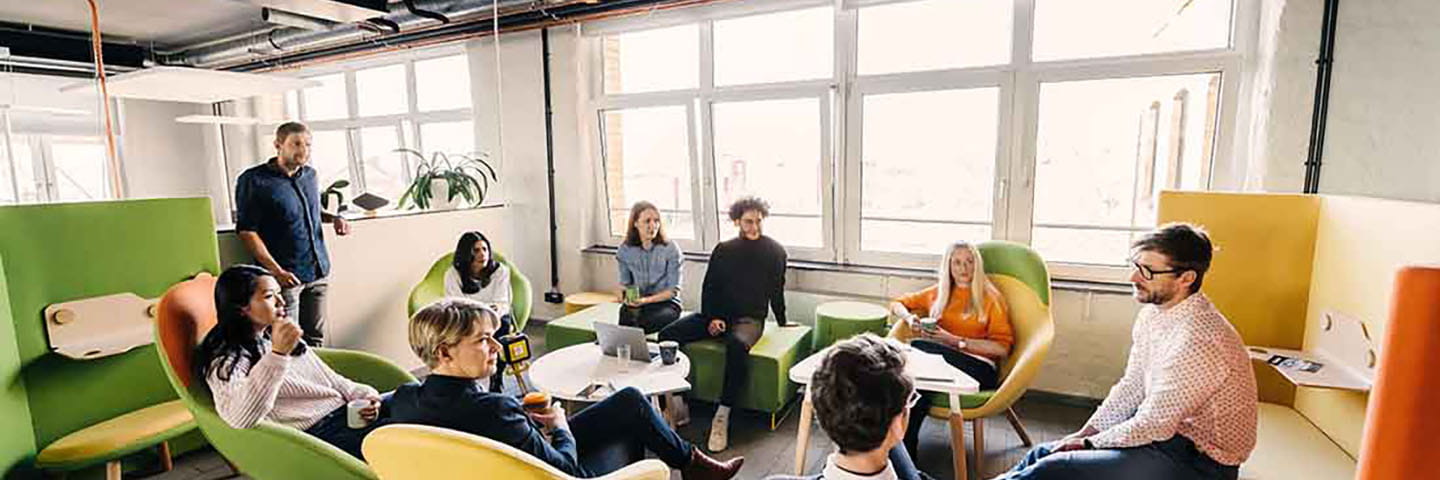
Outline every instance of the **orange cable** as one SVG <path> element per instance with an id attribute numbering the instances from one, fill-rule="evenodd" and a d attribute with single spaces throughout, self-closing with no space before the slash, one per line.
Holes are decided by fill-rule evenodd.
<path id="1" fill-rule="evenodd" d="M 110 108 L 110 101 L 104 68 L 103 55 L 103 47 L 99 20 L 98 7 L 95 0 L 87 0 L 91 12 L 92 34 L 92 51 L 97 79 L 101 93 L 101 102 L 108 158 L 111 169 L 110 180 L 114 196 L 118 198 L 122 196 L 122 189 L 120 165 L 118 157 Z"/>

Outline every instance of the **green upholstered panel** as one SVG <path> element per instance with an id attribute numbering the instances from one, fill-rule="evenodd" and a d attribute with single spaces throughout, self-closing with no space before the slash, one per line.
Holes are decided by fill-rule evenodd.
<path id="1" fill-rule="evenodd" d="M 21 371 L 21 363 L 15 339 L 13 321 L 8 296 L 3 294 L 7 288 L 4 266 L 4 258 L 0 255 L 0 413 L 0 457 L 0 477 L 9 478 L 15 472 L 17 467 L 23 468 L 38 450 L 35 444 L 30 412 Z"/>
<path id="2" fill-rule="evenodd" d="M 1004 274 L 1014 277 L 1029 286 L 1037 293 L 1044 304 L 1049 306 L 1051 293 L 1048 270 L 1044 261 L 1034 250 L 1022 244 L 1004 241 L 986 241 L 977 246 L 982 256 L 987 274 Z"/>
<path id="3" fill-rule="evenodd" d="M 41 312 L 51 303 L 130 291 L 147 298 L 159 297 L 169 286 L 200 271 L 218 272 L 219 265 L 215 232 L 209 198 L 188 198 L 0 207 L 0 256 L 5 257 L 9 296 L 22 371 L 37 446 L 41 447 L 75 430 L 136 409 L 176 398 L 160 367 L 153 344 L 115 356 L 85 361 L 69 360 L 49 351 Z"/>
<path id="4" fill-rule="evenodd" d="M 453 252 L 442 256 L 432 265 L 425 276 L 412 290 L 408 300 L 407 313 L 411 315 L 428 304 L 444 296 L 444 276 L 453 261 Z M 512 307 L 512 316 L 516 323 L 518 329 L 523 330 L 530 316 L 532 297 L 532 287 L 528 278 L 502 255 L 497 254 L 496 259 L 507 267 L 511 273 Z"/>
<path id="5" fill-rule="evenodd" d="M 993 390 L 987 390 L 969 395 L 961 395 L 960 400 L 962 405 L 962 409 L 971 409 L 976 408 L 982 405 L 992 397 L 997 392 Z M 945 416 L 948 416 L 949 402 L 948 395 L 936 394 L 931 394 L 932 404 L 932 409 L 946 410 Z"/>

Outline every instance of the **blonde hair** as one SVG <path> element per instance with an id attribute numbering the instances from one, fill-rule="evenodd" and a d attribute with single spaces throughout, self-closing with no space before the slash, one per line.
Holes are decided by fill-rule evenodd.
<path id="1" fill-rule="evenodd" d="M 417 311 L 410 320 L 408 331 L 411 349 L 431 370 L 439 365 L 439 352 L 442 347 L 453 347 L 477 332 L 479 328 L 479 321 L 483 319 L 489 321 L 492 325 L 499 326 L 499 316 L 494 310 L 480 302 L 466 298 L 452 297 L 438 300 Z"/>
<path id="2" fill-rule="evenodd" d="M 953 280 L 950 269 L 951 260 L 954 254 L 961 249 L 968 250 L 974 258 L 974 267 L 970 284 L 971 299 L 964 313 L 968 315 L 975 315 L 982 325 L 987 324 L 988 320 L 984 303 L 984 296 L 990 287 L 985 273 L 983 259 L 975 245 L 962 241 L 957 241 L 948 246 L 945 253 L 941 258 L 936 272 L 938 281 L 936 300 L 931 306 L 929 317 L 939 319 L 948 305 L 953 287 Z"/>

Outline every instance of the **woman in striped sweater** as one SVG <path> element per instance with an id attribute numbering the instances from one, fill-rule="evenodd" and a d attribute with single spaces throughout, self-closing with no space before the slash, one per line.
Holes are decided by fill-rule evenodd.
<path id="1" fill-rule="evenodd" d="M 215 298 L 218 321 L 197 348 L 194 363 L 197 377 L 205 379 L 219 414 L 233 428 L 250 428 L 265 419 L 304 431 L 363 460 L 360 447 L 363 437 L 377 426 L 382 412 L 382 398 L 374 388 L 354 382 L 336 373 L 300 340 L 301 328 L 287 316 L 279 282 L 264 269 L 246 264 L 227 269 L 217 280 Z M 368 424 L 366 428 L 352 429 L 347 426 L 346 410 L 349 401 L 368 399 L 370 405 L 360 411 Z"/>

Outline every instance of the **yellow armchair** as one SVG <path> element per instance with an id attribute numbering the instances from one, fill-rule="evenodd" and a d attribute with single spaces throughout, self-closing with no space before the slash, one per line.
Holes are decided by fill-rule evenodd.
<path id="1" fill-rule="evenodd" d="M 473 477 L 482 473 L 484 477 L 512 480 L 569 480 L 574 478 L 520 450 L 491 439 L 450 429 L 414 424 L 394 424 L 379 428 L 365 437 L 362 448 L 368 462 L 381 480 L 426 480 Z M 669 480 L 670 468 L 659 460 L 646 459 L 599 478 L 606 480 Z"/>
<path id="2" fill-rule="evenodd" d="M 1025 446 L 1032 446 L 1033 442 L 1011 407 L 1024 393 L 1040 370 L 1054 339 L 1054 326 L 1050 304 L 1051 293 L 1049 276 L 1043 259 L 1029 247 L 1011 242 L 991 241 L 978 245 L 988 278 L 1003 295 L 1015 337 L 1011 354 L 1000 367 L 1000 386 L 996 389 L 961 397 L 961 413 L 972 425 L 975 437 L 973 463 L 977 471 L 983 471 L 984 435 L 984 418 L 1004 413 Z M 950 418 L 950 406 L 945 396 L 936 396 L 930 414 L 939 418 Z M 909 330 L 896 323 L 889 336 L 905 341 L 909 339 Z M 963 444 L 952 447 L 963 451 Z"/>

